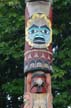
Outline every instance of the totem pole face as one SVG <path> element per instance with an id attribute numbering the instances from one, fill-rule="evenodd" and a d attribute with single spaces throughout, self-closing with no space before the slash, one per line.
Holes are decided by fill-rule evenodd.
<path id="1" fill-rule="evenodd" d="M 31 85 L 31 93 L 47 93 L 47 88 L 46 77 L 44 73 L 42 74 L 41 72 L 39 73 L 36 72 L 33 78 L 33 75 L 32 78 L 31 82 L 32 80 Z"/>
<path id="2" fill-rule="evenodd" d="M 27 22 L 26 35 L 26 40 L 30 46 L 31 46 L 35 48 L 47 48 L 50 44 L 52 41 L 52 32 L 50 20 L 45 16 L 47 15 L 41 14 L 34 14 L 31 19 Z"/>

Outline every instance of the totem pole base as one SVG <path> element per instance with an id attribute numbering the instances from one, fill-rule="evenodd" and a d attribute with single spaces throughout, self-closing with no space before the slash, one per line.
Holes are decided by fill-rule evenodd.
<path id="1" fill-rule="evenodd" d="M 33 108 L 47 108 L 47 94 L 38 94 L 40 95 L 36 94 L 31 95 L 33 96 Z"/>
<path id="2" fill-rule="evenodd" d="M 43 93 L 37 94 L 39 93 L 34 94 L 28 93 L 24 96 L 24 101 L 25 105 L 24 103 L 24 108 L 49 108 L 48 106 L 48 102 L 47 104 L 48 101 L 47 102 L 48 99 L 48 94 L 45 93 L 41 94 Z M 49 107 L 51 108 L 53 107 Z"/>

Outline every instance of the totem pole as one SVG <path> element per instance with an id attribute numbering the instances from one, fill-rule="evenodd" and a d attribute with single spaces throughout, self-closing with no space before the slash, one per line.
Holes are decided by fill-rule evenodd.
<path id="1" fill-rule="evenodd" d="M 24 73 L 25 77 L 24 91 L 24 108 L 53 108 L 52 101 L 51 81 L 52 65 L 52 58 L 53 60 L 52 53 L 52 0 L 26 0 L 25 3 L 26 3 L 25 16 L 25 39 L 24 62 Z"/>

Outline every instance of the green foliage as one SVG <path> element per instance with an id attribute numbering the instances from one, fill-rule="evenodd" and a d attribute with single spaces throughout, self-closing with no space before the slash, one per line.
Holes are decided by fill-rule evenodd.
<path id="1" fill-rule="evenodd" d="M 1 86 L 4 83 L 9 81 L 10 79 L 13 80 L 13 78 L 16 78 L 16 74 L 14 73 L 20 74 L 18 73 L 22 73 L 23 76 L 23 56 L 24 50 L 23 52 L 24 44 L 24 1 L 22 0 L 0 0 L 0 71 L 1 69 L 0 75 L 1 79 L 0 77 Z M 12 76 L 9 75 L 12 74 Z M 9 77 L 11 78 L 8 78 Z"/>
<path id="2" fill-rule="evenodd" d="M 54 0 L 53 9 L 54 13 L 53 20 L 54 18 L 53 23 L 53 43 L 54 47 L 56 44 L 58 47 L 58 49 L 54 55 L 53 67 L 54 71 L 52 78 L 52 86 L 53 90 L 54 102 L 54 108 L 68 108 L 66 107 L 71 106 L 71 47 L 70 49 L 71 45 L 71 35 L 70 37 L 71 31 L 71 22 L 70 24 L 71 18 L 70 11 L 71 7 L 71 3 L 70 0 Z"/>
<path id="3" fill-rule="evenodd" d="M 24 90 L 23 85 L 23 79 L 17 79 L 19 80 L 15 79 L 11 82 L 9 82 L 3 85 L 2 88 L 3 88 L 5 92 L 7 92 L 11 94 L 16 94 L 14 95 L 18 94 L 16 95 L 22 95 L 23 93 L 23 88 Z"/>
<path id="4" fill-rule="evenodd" d="M 0 0 L 0 78 L 1 90 L 4 90 L 2 91 L 7 92 L 13 94 L 23 94 L 24 89 L 23 86 L 24 86 L 23 79 L 23 59 L 24 59 L 23 55 L 24 51 L 23 52 L 24 46 L 24 35 L 25 27 L 24 20 L 25 16 L 24 15 L 25 5 L 24 0 Z M 58 48 L 55 53 L 54 56 L 53 66 L 54 72 L 52 76 L 52 84 L 54 100 L 54 108 L 66 108 L 69 106 L 71 106 L 71 35 L 70 37 L 71 31 L 71 11 L 70 13 L 71 8 L 71 4 L 70 0 L 53 0 L 53 44 L 54 48 L 57 44 Z"/>
<path id="5" fill-rule="evenodd" d="M 13 94 L 23 94 L 23 91 L 24 81 L 22 80 L 23 76 L 23 56 L 24 50 L 23 52 L 24 46 L 24 30 L 25 32 L 24 27 L 24 11 L 25 5 L 23 0 L 0 0 L 0 83 L 2 87 L 0 89 L 4 91 L 5 92 L 7 92 Z M 19 79 L 20 78 L 22 79 Z"/>

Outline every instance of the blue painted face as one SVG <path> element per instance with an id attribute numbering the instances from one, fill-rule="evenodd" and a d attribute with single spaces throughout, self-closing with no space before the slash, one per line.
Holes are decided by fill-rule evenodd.
<path id="1" fill-rule="evenodd" d="M 48 44 L 50 40 L 50 30 L 46 25 L 40 26 L 38 26 L 34 24 L 34 25 L 31 26 L 28 30 L 29 36 L 28 37 L 31 42 L 37 44 Z"/>

